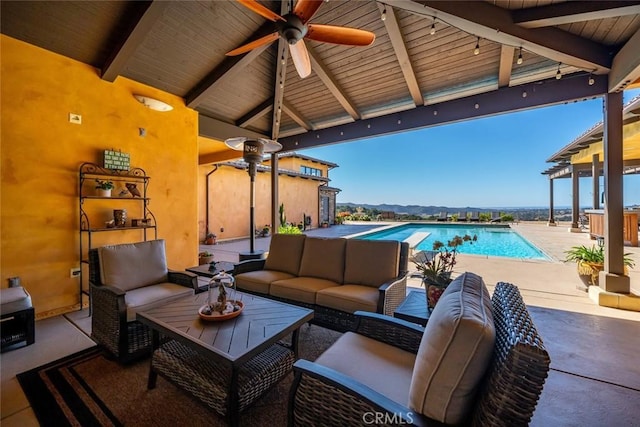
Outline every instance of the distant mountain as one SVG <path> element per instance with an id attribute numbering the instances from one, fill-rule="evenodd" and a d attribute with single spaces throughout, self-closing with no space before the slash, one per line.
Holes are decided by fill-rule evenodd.
<path id="1" fill-rule="evenodd" d="M 355 208 L 360 207 L 367 209 L 375 209 L 381 211 L 392 211 L 397 214 L 416 215 L 435 215 L 445 211 L 449 213 L 455 213 L 468 211 L 481 212 L 486 212 L 490 210 L 486 208 L 460 207 L 435 206 L 405 205 L 379 204 L 380 205 L 361 204 L 346 202 L 348 203 L 337 203 L 338 208 L 342 206 Z"/>

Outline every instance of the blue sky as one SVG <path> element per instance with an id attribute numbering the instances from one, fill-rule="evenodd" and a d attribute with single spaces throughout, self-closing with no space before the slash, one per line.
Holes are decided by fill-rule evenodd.
<path id="1" fill-rule="evenodd" d="M 541 108 L 369 139 L 343 143 L 301 151 L 302 154 L 335 163 L 340 166 L 330 171 L 330 185 L 342 189 L 337 198 L 339 203 L 422 205 L 441 205 L 449 207 L 512 207 L 549 206 L 549 184 L 547 176 L 540 173 L 552 165 L 545 160 L 595 124 L 603 120 L 603 99 L 592 100 Z M 640 204 L 640 174 L 624 178 L 624 205 Z M 554 181 L 554 202 L 556 207 L 571 205 L 571 179 L 560 179 Z M 591 178 L 582 178 L 580 182 L 580 205 L 587 206 L 591 205 Z M 624 103 L 640 94 L 639 89 L 624 92 Z"/>

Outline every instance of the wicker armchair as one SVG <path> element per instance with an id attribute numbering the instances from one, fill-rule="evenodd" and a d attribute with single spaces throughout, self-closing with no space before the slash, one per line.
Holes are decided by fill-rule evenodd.
<path id="1" fill-rule="evenodd" d="M 491 301 L 495 331 L 495 341 L 490 362 L 465 411 L 466 415 L 455 424 L 486 426 L 507 426 L 528 425 L 538 401 L 549 367 L 550 360 L 517 288 L 512 284 L 498 283 Z M 449 424 L 423 415 L 410 407 L 406 401 L 398 401 L 380 393 L 357 380 L 334 369 L 304 360 L 299 360 L 294 366 L 295 377 L 290 396 L 289 409 L 289 425 L 321 426 L 328 425 L 357 426 L 368 424 L 433 426 Z M 424 328 L 401 320 L 368 313 L 358 313 L 359 319 L 356 333 L 416 354 L 420 351 Z M 432 376 L 430 382 L 439 382 L 438 376 Z M 395 380 L 387 374 L 385 381 Z M 442 396 L 435 393 L 435 401 Z"/>
<path id="2" fill-rule="evenodd" d="M 187 295 L 193 295 L 197 288 L 197 277 L 194 273 L 169 271 L 166 266 L 165 247 L 164 239 L 137 243 L 107 246 L 90 250 L 89 255 L 89 276 L 92 310 L 92 338 L 110 352 L 123 364 L 150 354 L 151 350 L 151 334 L 150 329 L 135 319 L 136 310 L 147 309 Z"/>

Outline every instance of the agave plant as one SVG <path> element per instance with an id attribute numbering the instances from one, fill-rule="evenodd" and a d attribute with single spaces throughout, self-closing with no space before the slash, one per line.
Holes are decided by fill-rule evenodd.
<path id="1" fill-rule="evenodd" d="M 565 261 L 570 262 L 596 264 L 604 264 L 604 249 L 601 247 L 597 247 L 593 244 L 590 248 L 583 245 L 571 247 L 571 249 L 565 252 L 566 256 Z M 625 253 L 623 256 L 624 265 L 628 267 L 633 268 L 635 264 L 631 257 L 630 258 L 631 253 Z"/>

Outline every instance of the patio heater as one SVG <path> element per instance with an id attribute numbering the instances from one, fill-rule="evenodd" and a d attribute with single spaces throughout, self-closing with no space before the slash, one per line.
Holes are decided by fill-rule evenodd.
<path id="1" fill-rule="evenodd" d="M 264 255 L 264 251 L 255 251 L 255 180 L 257 169 L 257 165 L 262 162 L 264 154 L 276 152 L 282 149 L 282 145 L 275 141 L 263 138 L 252 139 L 245 137 L 235 137 L 225 140 L 225 144 L 230 148 L 239 151 L 243 151 L 243 160 L 249 164 L 248 172 L 250 177 L 250 222 L 249 226 L 250 232 L 250 251 L 247 253 L 239 253 L 239 261 L 251 259 L 262 259 Z"/>

